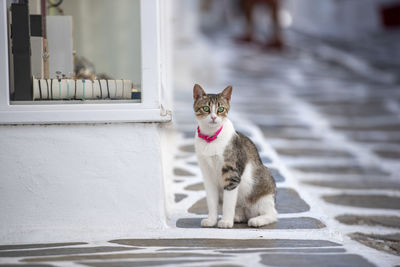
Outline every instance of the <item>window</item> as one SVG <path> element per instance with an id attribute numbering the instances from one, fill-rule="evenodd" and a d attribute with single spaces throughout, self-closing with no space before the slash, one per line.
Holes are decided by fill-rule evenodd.
<path id="1" fill-rule="evenodd" d="M 164 111 L 160 95 L 161 85 L 160 52 L 159 5 L 158 0 L 118 0 L 114 1 L 104 0 L 49 0 L 11 1 L 0 2 L 1 21 L 0 35 L 0 123 L 7 123 L 97 122 L 120 121 L 167 121 L 171 117 Z M 47 3 L 44 9 L 42 3 Z M 42 16 L 44 10 L 48 13 Z"/>

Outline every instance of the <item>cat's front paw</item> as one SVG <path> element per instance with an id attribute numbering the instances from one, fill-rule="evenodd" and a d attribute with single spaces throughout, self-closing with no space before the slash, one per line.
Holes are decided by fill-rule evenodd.
<path id="1" fill-rule="evenodd" d="M 253 227 L 260 227 L 266 224 L 264 222 L 262 219 L 255 217 L 257 218 L 253 218 L 249 219 L 248 224 L 248 226 Z"/>
<path id="2" fill-rule="evenodd" d="M 227 220 L 221 219 L 218 223 L 218 228 L 232 228 L 233 226 L 233 221 L 229 220 Z"/>
<path id="3" fill-rule="evenodd" d="M 214 227 L 216 225 L 217 221 L 216 219 L 212 219 L 206 218 L 201 221 L 201 226 L 204 227 Z"/>

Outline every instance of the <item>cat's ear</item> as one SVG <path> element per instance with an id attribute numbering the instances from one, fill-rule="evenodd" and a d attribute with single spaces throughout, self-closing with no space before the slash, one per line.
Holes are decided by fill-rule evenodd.
<path id="1" fill-rule="evenodd" d="M 232 92 L 232 86 L 227 86 L 223 91 L 221 94 L 221 96 L 228 100 L 229 101 L 230 101 Z"/>
<path id="2" fill-rule="evenodd" d="M 194 100 L 199 100 L 197 99 L 201 98 L 206 95 L 205 91 L 203 89 L 200 85 L 196 84 L 195 83 L 193 90 L 193 96 Z"/>

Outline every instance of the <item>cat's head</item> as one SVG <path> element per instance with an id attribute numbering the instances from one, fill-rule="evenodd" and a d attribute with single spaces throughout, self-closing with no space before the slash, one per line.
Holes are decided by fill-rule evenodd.
<path id="1" fill-rule="evenodd" d="M 223 123 L 229 111 L 230 107 L 230 102 L 232 90 L 232 86 L 226 87 L 221 93 L 217 94 L 207 94 L 200 85 L 196 84 L 193 89 L 193 94 L 194 102 L 193 106 L 197 121 L 201 127 L 215 128 L 219 128 Z"/>

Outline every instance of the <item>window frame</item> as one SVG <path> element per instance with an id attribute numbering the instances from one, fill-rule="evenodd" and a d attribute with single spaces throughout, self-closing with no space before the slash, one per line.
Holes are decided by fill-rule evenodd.
<path id="1" fill-rule="evenodd" d="M 160 41 L 160 5 L 159 0 L 140 0 L 141 59 L 142 98 L 141 103 L 110 103 L 92 104 L 88 103 L 76 104 L 24 104 L 10 105 L 9 80 L 9 70 L 7 20 L 7 5 L 6 1 L 0 0 L 0 49 L 0 124 L 12 124 L 81 123 L 112 122 L 165 122 L 171 120 L 170 112 L 166 111 L 162 104 L 161 91 L 166 86 L 162 86 L 160 60 L 161 56 Z"/>

